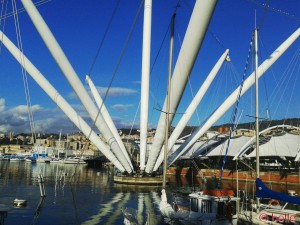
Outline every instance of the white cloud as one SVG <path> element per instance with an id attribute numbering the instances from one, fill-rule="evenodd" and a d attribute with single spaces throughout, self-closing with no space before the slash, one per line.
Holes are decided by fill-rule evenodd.
<path id="1" fill-rule="evenodd" d="M 1 98 L 0 99 L 0 112 L 2 112 L 5 108 L 5 99 Z"/>
<path id="2" fill-rule="evenodd" d="M 47 109 L 43 108 L 39 105 L 32 105 L 31 109 L 33 116 L 33 122 L 36 133 L 40 132 L 45 133 L 58 133 L 62 129 L 66 133 L 77 132 L 78 130 L 67 117 L 63 114 L 61 110 L 57 108 L 53 109 Z M 28 113 L 28 107 L 25 105 L 21 105 L 11 108 L 5 110 L 5 101 L 1 98 L 0 105 L 0 132 L 4 133 L 13 132 L 16 134 L 21 133 L 31 133 L 31 127 L 29 118 Z"/>
<path id="3" fill-rule="evenodd" d="M 117 111 L 125 111 L 130 110 L 128 109 L 134 107 L 134 105 L 132 104 L 116 104 L 110 107 Z"/>
<path id="4" fill-rule="evenodd" d="M 113 120 L 115 124 L 115 125 L 118 129 L 123 128 L 138 128 L 139 126 L 139 121 L 134 121 L 134 122 L 132 121 L 124 120 L 124 118 L 116 117 L 114 117 Z"/>
<path id="5" fill-rule="evenodd" d="M 135 89 L 126 88 L 120 87 L 111 87 L 109 90 L 108 94 L 107 92 L 107 97 L 118 97 L 134 95 L 138 93 Z M 107 91 L 107 87 L 97 87 L 98 92 L 100 93 L 101 97 L 103 97 L 105 96 Z M 68 94 L 68 98 L 73 100 L 76 99 L 78 100 L 78 98 L 75 92 L 72 92 Z M 89 90 L 89 88 L 86 89 Z M 92 96 L 91 93 L 90 96 Z"/>
<path id="6" fill-rule="evenodd" d="M 133 95 L 137 93 L 138 92 L 134 89 L 119 87 L 111 87 L 109 90 L 109 92 L 107 94 L 108 97 L 113 97 L 126 96 Z M 101 96 L 105 96 L 107 91 L 107 88 L 105 87 L 97 87 L 98 90 Z"/>

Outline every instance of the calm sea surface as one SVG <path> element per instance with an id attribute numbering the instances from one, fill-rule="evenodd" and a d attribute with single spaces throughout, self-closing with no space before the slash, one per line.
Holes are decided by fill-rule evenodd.
<path id="1" fill-rule="evenodd" d="M 118 185 L 113 183 L 113 172 L 107 169 L 100 169 L 90 168 L 85 165 L 71 165 L 42 163 L 12 162 L 2 160 L 0 163 L 0 206 L 4 206 L 8 207 L 8 215 L 4 220 L 4 224 L 16 224 L 21 225 L 40 224 L 44 225 L 73 224 L 123 224 L 124 217 L 121 210 L 126 207 L 132 208 L 138 210 L 138 219 L 142 224 L 150 211 L 158 216 L 151 219 L 159 221 L 158 206 L 160 199 L 160 192 L 161 188 L 156 187 L 146 188 L 140 188 L 133 186 Z M 46 196 L 43 200 L 40 196 L 40 190 L 38 180 L 38 174 L 43 174 Z M 27 206 L 22 208 L 14 208 L 13 203 L 16 198 L 27 200 Z"/>
<path id="2" fill-rule="evenodd" d="M 145 188 L 135 186 L 121 185 L 113 183 L 113 171 L 108 169 L 89 168 L 85 165 L 73 165 L 41 163 L 15 162 L 11 162 L 2 160 L 0 163 L 0 208 L 4 206 L 8 207 L 8 215 L 4 220 L 4 224 L 8 225 L 12 224 L 25 225 L 35 224 L 48 225 L 84 224 L 89 225 L 95 224 L 122 225 L 124 218 L 121 210 L 127 207 L 137 210 L 138 220 L 140 224 L 144 224 L 149 213 L 153 214 L 150 219 L 160 225 L 160 219 L 158 207 L 160 201 L 161 187 L 155 187 Z M 189 192 L 194 188 L 200 188 L 203 183 L 194 177 L 194 181 L 188 180 L 184 177 L 177 179 L 173 177 L 169 178 L 169 182 L 168 193 L 172 193 L 168 197 L 169 202 L 176 201 L 186 205 L 185 199 L 182 195 L 178 194 L 177 190 Z M 46 195 L 44 199 L 40 197 L 40 190 L 38 180 L 38 174 L 43 175 Z M 27 200 L 27 206 L 22 208 L 14 208 L 13 203 L 16 198 Z M 285 185 L 280 185 L 277 189 L 284 191 L 288 189 L 295 189 L 299 192 L 299 186 L 289 187 Z M 229 181 L 226 186 L 231 186 Z"/>

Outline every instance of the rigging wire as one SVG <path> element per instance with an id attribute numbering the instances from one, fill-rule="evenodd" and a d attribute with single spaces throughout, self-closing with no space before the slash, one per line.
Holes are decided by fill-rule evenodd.
<path id="1" fill-rule="evenodd" d="M 37 140 L 36 139 L 36 135 L 34 121 L 30 96 L 27 73 L 25 69 L 24 55 L 22 54 L 23 55 L 21 58 L 21 66 L 23 81 L 24 88 L 27 105 L 29 121 L 30 126 L 32 134 L 33 141 Z M 21 53 L 23 53 L 22 39 L 21 34 L 20 27 L 17 10 L 16 1 L 14 0 L 12 0 L 12 6 L 14 14 L 14 19 L 16 31 L 17 40 L 19 49 L 20 49 Z"/>
<path id="2" fill-rule="evenodd" d="M 209 34 L 213 37 L 220 46 L 222 49 L 223 50 L 224 50 L 225 52 L 226 48 L 223 42 L 221 42 L 221 41 L 215 33 L 209 29 L 208 30 Z"/>
<path id="3" fill-rule="evenodd" d="M 135 122 L 137 117 L 141 102 L 139 102 L 138 107 L 135 114 L 133 122 L 132 122 L 130 130 L 129 135 L 131 135 Z M 128 140 L 127 138 L 127 142 L 128 144 Z"/>
<path id="4" fill-rule="evenodd" d="M 154 61 L 152 65 L 151 64 L 150 73 L 151 75 L 155 66 L 159 56 L 162 50 L 167 37 L 168 37 L 170 33 L 169 33 L 171 29 L 171 24 L 172 22 L 170 21 L 169 25 L 166 30 L 165 34 L 162 40 L 159 48 L 154 59 Z M 172 14 L 172 15 L 176 14 L 176 13 L 180 6 L 181 8 L 180 2 L 181 4 L 182 0 L 178 0 L 174 8 L 175 8 L 173 13 Z M 155 101 L 153 105 L 155 106 L 156 105 L 158 109 L 162 109 L 162 107 L 158 102 L 154 95 L 150 95 L 154 97 L 154 101 Z M 152 110 L 149 121 L 152 121 L 154 111 L 156 111 L 155 107 L 153 107 Z M 154 93 L 158 93 L 158 88 L 160 84 L 160 78 L 158 82 L 156 82 L 156 92 Z M 150 93 L 152 93 L 151 91 L 150 89 Z M 176 23 L 176 21 L 174 22 Z M 176 26 L 176 24 L 174 25 Z M 181 44 L 180 45 L 181 47 Z"/>
<path id="5" fill-rule="evenodd" d="M 249 0 L 247 1 L 255 4 L 263 8 L 264 9 L 262 14 L 259 20 L 257 28 L 258 27 L 260 30 L 262 27 L 264 22 L 267 15 L 268 11 L 272 11 L 274 12 L 282 15 L 293 19 L 296 21 L 300 21 L 300 18 L 298 18 L 294 15 L 291 14 L 287 12 L 270 6 L 270 0 L 265 0 L 265 3 L 261 3 L 257 1 L 253 0 Z M 266 117 L 269 122 L 268 127 L 272 126 L 271 125 L 271 119 L 269 99 L 268 93 L 266 85 L 266 79 L 267 78 L 263 77 L 263 80 L 266 98 Z"/>
<path id="6" fill-rule="evenodd" d="M 266 77 L 264 76 L 263 75 L 262 79 L 264 87 L 265 94 L 266 98 L 266 104 L 264 108 L 266 109 L 266 120 L 263 121 L 268 121 L 267 127 L 270 127 L 271 125 L 271 118 L 270 109 L 269 96 L 267 86 Z M 263 43 L 261 39 L 259 39 L 260 45 L 260 49 L 264 49 L 264 47 Z M 262 55 L 262 51 L 260 51 L 257 53 L 261 56 L 258 58 L 263 58 Z M 264 122 L 262 121 L 258 123 L 262 124 Z M 264 70 L 264 68 L 261 69 Z M 265 72 L 266 71 L 262 72 L 265 73 Z"/>
<path id="7" fill-rule="evenodd" d="M 112 14 L 110 18 L 104 33 L 104 35 L 101 40 L 97 50 L 96 53 L 96 54 L 93 60 L 89 70 L 88 75 L 91 76 L 91 74 L 95 65 L 97 59 L 99 55 L 102 48 L 104 42 L 111 26 L 113 20 L 115 16 L 117 10 L 119 6 L 120 0 L 118 0 L 115 6 Z"/>
<path id="8" fill-rule="evenodd" d="M 5 19 L 12 16 L 17 13 L 18 14 L 25 11 L 25 9 L 23 8 L 19 8 L 21 9 L 16 9 L 12 12 L 3 14 L 1 14 L 0 20 L 3 19 Z M 46 3 L 50 2 L 52 0 L 41 0 L 33 4 L 36 6 L 39 6 Z"/>
<path id="9" fill-rule="evenodd" d="M 288 84 L 290 79 L 291 79 L 292 75 L 289 71 L 293 64 L 296 65 L 296 59 L 299 58 L 299 48 L 298 48 L 292 60 L 291 59 L 285 70 L 282 74 L 283 74 L 273 89 L 271 96 L 280 96 L 278 97 L 274 97 L 270 104 L 270 105 L 277 104 L 277 106 L 274 111 L 274 115 L 278 112 L 280 103 L 281 104 L 283 104 L 283 96 L 286 92 L 288 88 L 287 85 L 283 86 L 285 85 L 283 84 Z"/>
<path id="10" fill-rule="evenodd" d="M 124 44 L 116 66 L 113 72 L 113 74 L 109 84 L 107 88 L 103 99 L 102 104 L 99 108 L 98 112 L 93 123 L 91 127 L 91 129 L 87 137 L 87 139 L 89 139 L 92 132 L 95 127 L 95 124 L 101 112 L 102 107 L 108 95 L 110 89 L 119 67 L 125 53 L 125 51 L 128 45 L 132 33 L 136 23 L 141 10 L 144 2 L 144 0 L 142 0 L 140 4 L 137 12 L 131 27 Z M 85 145 L 81 152 L 81 156 L 83 155 L 83 151 L 84 152 L 87 145 Z"/>
<path id="11" fill-rule="evenodd" d="M 296 21 L 300 21 L 300 18 L 299 18 L 294 15 L 287 12 L 283 10 L 277 9 L 273 7 L 272 7 L 268 4 L 269 0 L 266 0 L 267 3 L 264 4 L 254 0 L 248 0 L 248 1 L 257 5 L 264 8 L 266 12 L 267 11 L 272 11 L 274 12 L 290 18 Z M 264 18 L 263 16 L 262 18 Z"/>
<path id="12" fill-rule="evenodd" d="M 267 15 L 268 10 L 266 9 L 270 6 L 269 5 L 270 0 L 266 0 L 266 3 L 263 5 L 265 5 L 264 10 L 259 20 L 257 27 L 259 30 L 262 26 L 262 23 L 263 25 L 265 19 Z"/>
<path id="13" fill-rule="evenodd" d="M 230 123 L 231 124 L 230 129 L 230 133 L 228 138 L 226 150 L 225 154 L 223 158 L 222 166 L 220 170 L 220 176 L 218 182 L 218 188 L 220 188 L 221 184 L 223 171 L 225 166 L 227 156 L 231 138 L 234 130 L 233 130 L 235 126 L 236 123 L 237 113 L 239 105 L 241 94 L 246 76 L 247 73 L 249 68 L 249 63 L 252 50 L 253 42 L 253 37 L 252 37 L 249 48 L 247 57 L 246 64 L 244 69 L 244 73 L 242 79 L 241 85 L 240 86 L 239 91 L 232 115 Z"/>
<path id="14" fill-rule="evenodd" d="M 6 14 L 8 7 L 8 0 L 6 1 L 6 5 L 5 2 L 5 0 L 2 0 L 1 5 L 2 5 L 1 8 L 0 26 L 4 27 L 2 28 L 3 34 L 5 30 L 5 27 L 6 19 L 1 16 L 4 14 Z M 2 51 L 3 42 L 1 40 L 0 47 L 0 54 Z M 0 37 L 0 38 L 4 38 L 2 37 Z M 3 20 L 3 24 L 2 22 Z"/>
<path id="15" fill-rule="evenodd" d="M 300 48 L 298 48 L 297 51 L 294 56 L 289 65 L 289 71 L 287 71 L 287 74 L 290 74 L 290 78 L 289 79 L 290 81 L 294 74 L 298 74 L 294 71 L 297 69 L 298 66 L 298 71 L 299 73 L 299 68 L 297 62 L 299 62 L 300 50 Z M 290 95 L 289 98 L 288 105 L 287 103 L 285 118 L 287 118 L 287 114 L 290 109 L 291 104 L 293 95 Z M 297 83 L 298 77 L 299 76 L 293 76 L 296 77 L 296 80 L 292 81 L 293 85 L 294 86 L 290 89 L 289 90 L 290 92 L 291 90 L 292 94 L 295 89 Z"/>
<path id="16" fill-rule="evenodd" d="M 231 83 L 234 83 L 239 84 L 240 82 L 239 80 L 238 82 L 237 75 L 239 74 L 236 68 L 232 62 L 231 61 L 229 65 L 231 72 L 232 70 L 234 77 L 233 75 L 234 79 L 234 82 Z M 243 97 L 244 101 L 242 101 L 247 103 L 246 109 L 247 108 L 248 108 L 250 104 L 250 112 L 252 109 L 252 105 L 254 105 L 250 102 L 252 102 L 252 96 L 254 95 L 250 94 L 250 100 L 249 98 L 248 100 L 246 95 L 243 95 Z M 251 56 L 248 63 L 250 64 L 252 63 L 252 59 Z M 248 129 L 251 129 L 251 125 L 249 122 L 249 126 Z M 240 103 L 240 107 L 241 105 L 242 104 L 244 103 Z M 241 106 L 240 108 L 242 108 Z M 242 112 L 241 113 L 242 115 Z"/>
<path id="17" fill-rule="evenodd" d="M 107 97 L 113 81 L 115 77 L 126 50 L 132 33 L 143 5 L 144 4 L 144 0 L 142 0 L 140 4 L 137 12 L 135 17 L 128 34 L 126 40 L 124 44 L 116 66 L 113 72 L 113 74 L 110 82 L 108 86 L 103 99 L 102 104 L 99 108 L 98 112 L 93 123 L 91 127 L 91 129 L 87 137 L 87 140 L 89 140 L 91 134 L 92 134 L 94 127 L 95 129 L 95 124 L 101 112 L 102 107 Z M 76 218 L 78 219 L 77 216 L 77 208 L 75 200 L 75 191 L 74 193 L 73 188 L 71 185 L 71 192 L 74 203 L 75 213 Z M 80 158 L 82 157 L 84 152 L 88 147 L 88 142 L 87 142 L 80 152 Z M 73 175 L 74 178 L 77 173 L 77 169 L 79 164 L 79 161 L 76 165 L 74 174 Z"/>

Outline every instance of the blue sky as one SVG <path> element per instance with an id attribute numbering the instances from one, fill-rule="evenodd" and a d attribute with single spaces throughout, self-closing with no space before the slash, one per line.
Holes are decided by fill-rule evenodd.
<path id="1" fill-rule="evenodd" d="M 183 112 L 211 69 L 226 48 L 230 49 L 231 62 L 224 65 L 189 124 L 199 126 L 241 82 L 247 57 L 249 45 L 254 26 L 255 12 L 260 26 L 259 38 L 260 42 L 260 62 L 270 55 L 281 43 L 300 26 L 300 0 L 269 0 L 269 10 L 265 10 L 262 6 L 266 1 L 228 0 L 219 0 L 203 44 L 178 111 Z M 130 128 L 133 122 L 138 128 L 139 120 L 139 112 L 141 69 L 143 10 L 141 11 L 122 60 L 117 70 L 117 64 L 120 58 L 121 52 L 141 1 L 121 1 L 112 22 L 90 75 L 102 95 L 111 81 L 115 70 L 116 72 L 109 94 L 104 102 L 118 128 Z M 98 48 L 109 22 L 117 0 L 96 0 L 82 1 L 52 0 L 39 6 L 38 9 L 55 36 L 78 75 L 85 85 L 85 76 L 90 70 Z M 272 118 L 299 117 L 299 80 L 299 65 L 293 72 L 284 73 L 300 63 L 290 62 L 300 44 L 299 39 L 292 46 L 268 72 L 260 82 L 260 109 L 261 117 L 266 118 L 266 108 L 270 109 Z M 163 106 L 167 84 L 167 71 L 169 48 L 168 40 L 163 41 L 178 0 L 153 1 L 152 23 L 151 65 L 154 64 L 151 75 L 149 107 L 149 127 L 156 127 L 160 112 L 155 109 Z M 0 60 L 0 132 L 30 132 L 21 68 L 5 48 L 1 45 Z M 70 104 L 86 119 L 87 115 L 83 107 L 76 97 L 72 89 L 54 61 L 25 11 L 18 15 L 24 53 Z M 28 75 L 29 89 L 36 130 L 43 133 L 56 132 L 70 133 L 78 131 L 39 86 Z M 174 65 L 195 1 L 184 0 L 177 10 L 175 30 Z M 253 115 L 253 89 L 242 98 L 240 106 L 241 122 L 252 121 L 247 115 Z M 1 30 L 17 45 L 14 17 L 10 16 L 1 21 Z M 231 109 L 227 114 L 219 120 L 217 124 L 229 122 Z M 286 82 L 279 82 L 281 77 L 293 74 Z M 12 12 L 11 1 L 8 0 L 7 14 Z M 173 125 L 178 121 L 180 114 L 175 117 Z M 23 6 L 18 0 L 17 6 L 20 10 Z M 275 89 L 279 83 L 284 83 L 279 89 Z M 251 66 L 249 74 L 254 70 Z"/>

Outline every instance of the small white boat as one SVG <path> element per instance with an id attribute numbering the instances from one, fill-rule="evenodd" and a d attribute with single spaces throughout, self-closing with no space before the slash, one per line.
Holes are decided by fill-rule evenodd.
<path id="1" fill-rule="evenodd" d="M 39 157 L 36 161 L 40 163 L 50 163 L 51 159 L 52 158 L 46 157 Z"/>
<path id="2" fill-rule="evenodd" d="M 167 201 L 167 197 L 164 189 L 162 190 L 161 201 L 159 207 L 164 220 L 173 221 L 179 221 L 184 224 L 214 224 L 216 225 L 237 224 L 237 207 L 239 204 L 240 198 L 233 196 L 233 190 L 206 190 L 202 192 L 197 192 L 189 194 L 190 201 L 190 205 L 188 209 L 181 209 L 177 207 L 173 208 Z"/>
<path id="3" fill-rule="evenodd" d="M 32 157 L 26 157 L 25 160 L 25 162 L 36 163 L 37 159 L 36 161 L 36 158 Z"/>
<path id="4" fill-rule="evenodd" d="M 52 158 L 50 162 L 51 164 L 62 163 L 63 163 L 63 160 L 56 158 Z"/>
<path id="5" fill-rule="evenodd" d="M 10 157 L 10 162 L 20 162 L 21 161 L 20 158 L 16 157 L 12 157 L 11 159 Z"/>
<path id="6" fill-rule="evenodd" d="M 65 164 L 86 164 L 86 163 L 82 158 L 78 157 L 69 157 L 63 160 L 64 165 Z"/>
<path id="7" fill-rule="evenodd" d="M 13 203 L 14 207 L 26 207 L 27 205 L 27 200 L 22 199 L 18 199 L 16 198 Z"/>

